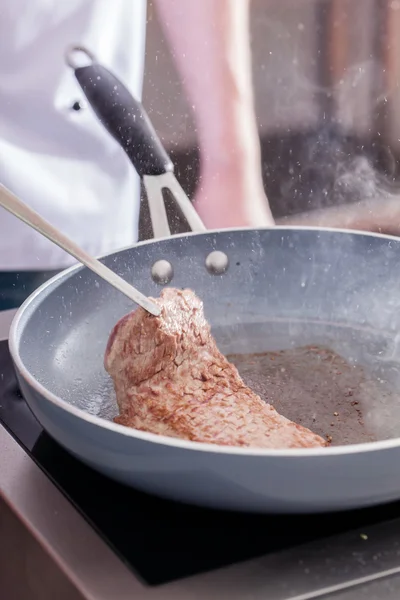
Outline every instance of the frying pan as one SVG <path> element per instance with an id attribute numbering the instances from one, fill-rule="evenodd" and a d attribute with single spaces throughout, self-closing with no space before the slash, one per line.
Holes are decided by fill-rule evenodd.
<path id="1" fill-rule="evenodd" d="M 284 413 L 324 435 L 336 417 L 332 446 L 319 449 L 266 449 L 227 447 L 180 440 L 126 428 L 111 421 L 117 412 L 111 382 L 102 365 L 108 336 L 116 321 L 134 307 L 125 297 L 86 268 L 76 266 L 54 277 L 29 297 L 17 313 L 10 332 L 10 349 L 23 397 L 46 431 L 73 455 L 100 472 L 127 485 L 171 499 L 217 508 L 263 512 L 306 512 L 349 509 L 400 499 L 400 407 L 397 392 L 400 388 L 400 240 L 390 236 L 326 229 L 285 227 L 205 231 L 189 209 L 189 219 L 202 231 L 147 241 L 104 257 L 101 261 L 147 295 L 158 297 L 163 285 L 193 289 L 203 300 L 206 314 L 220 348 L 226 354 L 258 353 L 249 363 L 261 361 L 257 372 L 268 392 L 267 352 L 321 343 L 347 360 L 347 384 L 360 365 L 364 368 L 363 394 L 340 388 L 338 367 L 330 359 L 337 378 L 316 401 L 313 389 L 326 384 L 326 374 L 318 381 L 318 360 L 308 372 L 297 369 L 298 392 L 287 401 Z M 96 62 L 75 69 L 76 76 L 101 122 L 122 146 L 146 183 L 156 234 L 168 232 L 159 189 L 171 184 L 179 201 L 183 193 L 173 180 L 172 166 L 140 104 L 131 98 L 123 84 Z M 336 410 L 338 389 L 341 395 L 341 414 Z"/>

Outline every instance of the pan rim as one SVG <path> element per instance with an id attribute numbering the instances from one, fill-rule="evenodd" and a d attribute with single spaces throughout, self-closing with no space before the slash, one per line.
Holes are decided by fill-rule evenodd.
<path id="1" fill-rule="evenodd" d="M 253 456 L 259 458 L 317 458 L 331 456 L 342 456 L 387 450 L 395 448 L 400 446 L 400 437 L 385 440 L 346 445 L 312 448 L 295 448 L 271 449 L 251 447 L 226 446 L 180 439 L 138 430 L 121 425 L 86 412 L 82 409 L 72 405 L 57 395 L 52 393 L 39 383 L 24 364 L 19 352 L 19 331 L 22 320 L 28 307 L 41 296 L 46 289 L 75 272 L 87 268 L 79 264 L 65 269 L 37 288 L 24 302 L 17 311 L 11 325 L 8 342 L 10 353 L 16 368 L 25 382 L 46 400 L 75 417 L 84 420 L 92 425 L 127 437 L 181 450 L 219 454 L 231 456 Z M 288 226 L 280 225 L 276 226 L 259 228 L 249 227 L 208 230 L 200 233 L 192 232 L 138 242 L 99 257 L 100 260 L 130 249 L 171 239 L 184 238 L 191 236 L 203 236 L 211 234 L 248 231 L 302 231 L 325 232 L 378 238 L 399 243 L 400 238 L 392 235 L 350 229 L 309 226 Z"/>

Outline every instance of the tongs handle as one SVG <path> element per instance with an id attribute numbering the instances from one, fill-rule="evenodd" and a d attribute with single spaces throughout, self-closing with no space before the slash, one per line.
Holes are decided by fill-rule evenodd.
<path id="1" fill-rule="evenodd" d="M 86 66 L 76 67 L 70 58 L 69 63 L 74 69 L 75 75 L 86 97 L 95 113 L 103 125 L 125 151 L 141 178 L 147 175 L 154 176 L 174 171 L 173 164 L 162 144 L 141 102 L 134 98 L 121 81 L 106 68 L 95 61 L 91 54 L 81 47 L 78 50 L 87 54 L 93 62 Z"/>

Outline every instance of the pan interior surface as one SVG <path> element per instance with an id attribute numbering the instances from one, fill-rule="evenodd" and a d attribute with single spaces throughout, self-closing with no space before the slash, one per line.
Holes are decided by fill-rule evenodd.
<path id="1" fill-rule="evenodd" d="M 193 289 L 204 302 L 205 311 L 221 351 L 232 358 L 247 382 L 267 400 L 272 396 L 277 409 L 283 414 L 332 439 L 333 444 L 357 443 L 400 437 L 400 242 L 390 237 L 339 231 L 278 228 L 271 230 L 243 230 L 183 236 L 142 244 L 107 257 L 103 262 L 147 295 L 158 296 L 162 288 L 151 280 L 151 266 L 159 259 L 169 260 L 174 269 L 173 287 Z M 118 319 L 134 308 L 127 299 L 86 269 L 79 269 L 58 277 L 27 302 L 14 331 L 21 361 L 33 378 L 65 402 L 106 420 L 110 420 L 118 413 L 111 382 L 103 368 L 103 357 L 109 333 Z M 210 275 L 205 266 L 207 255 L 214 250 L 225 252 L 229 258 L 229 268 L 224 275 Z M 283 390 L 281 398 L 277 397 L 276 390 Z M 312 352 L 308 346 L 319 347 Z"/>

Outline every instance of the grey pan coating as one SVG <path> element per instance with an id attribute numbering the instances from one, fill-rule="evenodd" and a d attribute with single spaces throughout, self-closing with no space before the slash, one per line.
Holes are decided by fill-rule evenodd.
<path id="1" fill-rule="evenodd" d="M 116 410 L 111 384 L 103 367 L 103 355 L 109 332 L 119 318 L 133 308 L 127 299 L 85 268 L 73 268 L 54 278 L 31 296 L 20 309 L 11 328 L 10 348 L 24 397 L 43 427 L 63 446 L 93 468 L 128 485 L 171 499 L 219 508 L 247 511 L 302 512 L 337 510 L 371 505 L 400 498 L 400 409 L 397 392 L 400 388 L 400 241 L 393 237 L 325 229 L 276 228 L 261 230 L 232 230 L 185 235 L 143 243 L 104 258 L 104 263 L 129 281 L 135 282 L 144 294 L 157 296 L 162 288 L 151 279 L 151 266 L 159 259 L 169 260 L 174 269 L 173 287 L 191 287 L 204 301 L 205 310 L 221 350 L 227 354 L 255 353 L 320 343 L 338 353 L 356 370 L 361 364 L 366 375 L 361 407 L 363 426 L 341 435 L 354 443 L 311 450 L 263 450 L 220 447 L 162 437 L 125 428 L 111 422 Z M 336 406 L 333 395 L 305 400 L 303 392 L 300 411 L 309 426 L 315 420 L 316 427 L 331 420 Z M 213 277 L 204 266 L 206 258 L 211 250 L 225 251 L 231 264 L 225 274 Z M 299 416 L 296 393 L 291 408 Z M 343 422 L 349 412 L 342 398 Z"/>

